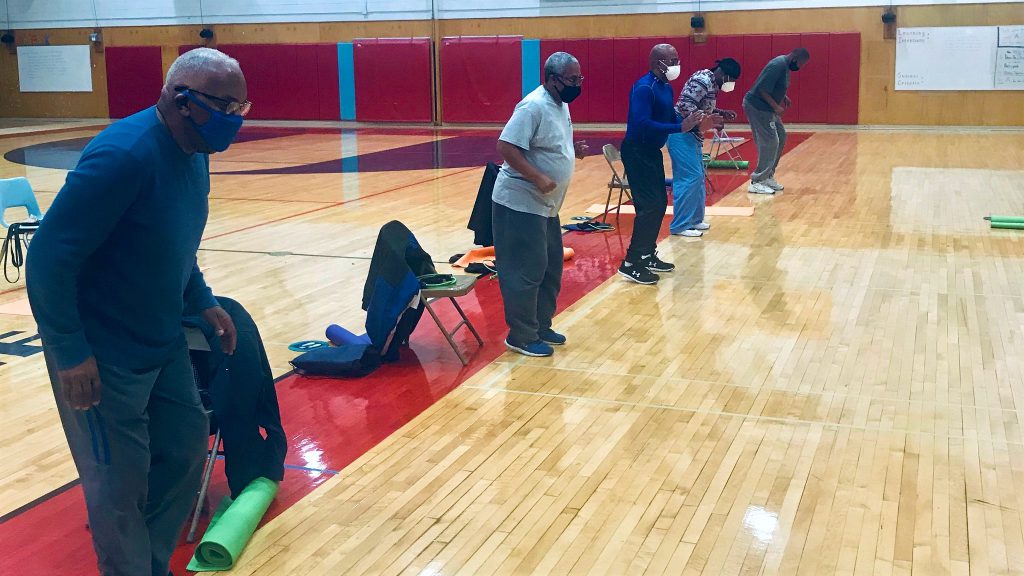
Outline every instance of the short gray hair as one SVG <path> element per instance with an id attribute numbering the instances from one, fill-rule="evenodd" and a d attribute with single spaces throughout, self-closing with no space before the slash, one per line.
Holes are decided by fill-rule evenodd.
<path id="1" fill-rule="evenodd" d="M 173 62 L 168 71 L 165 81 L 167 85 L 180 82 L 184 78 L 189 78 L 200 72 L 220 67 L 240 69 L 239 63 L 235 59 L 216 49 L 201 47 L 189 51 L 181 55 Z"/>
<path id="2" fill-rule="evenodd" d="M 555 52 L 546 59 L 544 67 L 544 81 L 546 81 L 553 75 L 561 75 L 570 64 L 577 63 L 578 65 L 578 60 L 570 54 L 565 52 Z"/>

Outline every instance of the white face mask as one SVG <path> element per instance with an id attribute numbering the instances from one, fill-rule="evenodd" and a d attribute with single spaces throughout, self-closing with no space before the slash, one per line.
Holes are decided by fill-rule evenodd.
<path id="1" fill-rule="evenodd" d="M 726 93 L 734 91 L 735 87 L 735 82 L 733 81 L 729 81 L 731 82 L 724 82 L 721 88 L 721 91 Z"/>
<path id="2" fill-rule="evenodd" d="M 673 81 L 679 77 L 680 73 L 680 65 L 676 65 L 672 66 L 668 66 L 665 74 L 668 81 Z"/>

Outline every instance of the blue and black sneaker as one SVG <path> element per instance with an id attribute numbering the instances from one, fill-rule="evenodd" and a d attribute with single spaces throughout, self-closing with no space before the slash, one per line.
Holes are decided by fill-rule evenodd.
<path id="1" fill-rule="evenodd" d="M 563 345 L 567 342 L 567 338 L 563 335 L 549 328 L 550 329 L 538 331 L 538 336 L 542 342 L 552 345 Z"/>
<path id="2" fill-rule="evenodd" d="M 550 345 L 541 340 L 538 340 L 528 344 L 522 345 L 512 343 L 510 340 L 506 339 L 505 344 L 508 349 L 527 356 L 536 357 L 545 357 L 553 355 L 554 351 Z"/>

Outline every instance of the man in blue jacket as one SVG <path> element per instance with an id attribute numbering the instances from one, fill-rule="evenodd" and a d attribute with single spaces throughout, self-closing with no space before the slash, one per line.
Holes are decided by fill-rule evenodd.
<path id="1" fill-rule="evenodd" d="M 635 215 L 630 245 L 618 273 L 631 281 L 648 285 L 656 284 L 660 278 L 655 272 L 672 272 L 676 266 L 659 259 L 656 253 L 656 243 L 667 206 L 664 164 L 662 150 L 670 134 L 686 132 L 703 125 L 703 131 L 710 129 L 711 122 L 699 111 L 682 120 L 674 109 L 675 99 L 670 82 L 679 77 L 680 63 L 676 49 L 668 44 L 659 44 L 652 49 L 649 59 L 649 71 L 634 84 L 631 91 L 626 134 L 622 143 L 621 154 L 635 209 Z"/>
<path id="2" fill-rule="evenodd" d="M 196 254 L 208 214 L 209 154 L 228 148 L 250 107 L 244 77 L 236 61 L 213 49 L 201 48 L 182 54 L 171 67 L 157 105 L 111 125 L 88 144 L 32 241 L 27 260 L 27 292 L 42 337 L 46 361 L 64 430 L 82 482 L 99 570 L 103 576 L 167 576 L 170 558 L 199 486 L 203 458 L 208 445 L 208 423 L 196 389 L 181 322 L 186 303 L 215 328 L 226 354 L 235 351 L 235 329 L 229 315 L 218 305 L 197 266 Z"/>

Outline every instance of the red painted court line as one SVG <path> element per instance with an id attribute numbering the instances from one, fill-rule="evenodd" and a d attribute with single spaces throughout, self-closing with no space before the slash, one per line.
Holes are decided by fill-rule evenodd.
<path id="1" fill-rule="evenodd" d="M 290 442 L 287 463 L 321 469 L 341 470 L 505 352 L 502 342 L 507 329 L 500 311 L 502 307 L 498 281 L 481 280 L 473 292 L 459 301 L 486 342 L 481 350 L 467 331 L 460 331 L 458 341 L 470 358 L 470 366 L 463 367 L 431 320 L 426 314 L 411 338 L 412 345 L 397 363 L 387 365 L 365 378 L 347 380 L 290 376 L 278 382 L 279 402 Z M 85 515 L 80 486 L 47 500 L 0 525 L 0 574 L 96 575 L 95 561 L 85 523 Z M 626 250 L 633 217 L 625 215 L 614 233 L 568 233 L 563 240 L 578 254 L 566 264 L 558 307 L 559 313 L 613 276 Z M 281 489 L 263 522 L 271 520 L 331 477 L 327 473 L 287 471 Z M 183 574 L 194 547 L 181 542 L 170 567 L 177 574 Z M 219 471 L 211 488 L 211 501 L 215 503 L 227 492 L 226 481 Z M 451 327 L 457 314 L 443 301 L 436 306 L 443 321 Z M 809 137 L 791 137 L 785 149 L 790 151 Z M 668 219 L 664 221 L 659 238 L 667 237 Z M 727 178 L 747 178 L 744 172 Z"/>
<path id="2" fill-rule="evenodd" d="M 264 199 L 250 198 L 234 198 L 209 196 L 209 200 L 228 201 L 237 201 L 260 202 L 287 203 L 297 203 L 320 204 L 335 204 L 334 202 L 328 201 L 302 200 L 290 200 L 270 199 L 262 198 Z"/>

